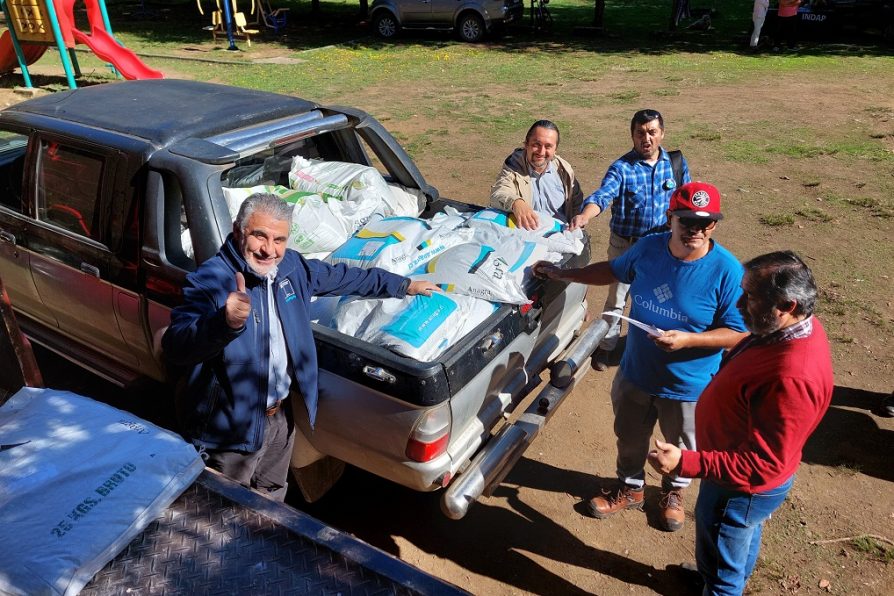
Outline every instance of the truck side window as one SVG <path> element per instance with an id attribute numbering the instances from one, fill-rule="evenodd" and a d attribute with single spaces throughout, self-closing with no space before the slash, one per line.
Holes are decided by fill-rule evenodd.
<path id="1" fill-rule="evenodd" d="M 0 131 L 0 205 L 7 207 L 18 213 L 23 213 L 23 202 L 22 190 L 25 155 L 27 147 L 28 137 L 24 135 L 8 131 Z"/>
<path id="2" fill-rule="evenodd" d="M 76 234 L 101 241 L 100 227 L 96 221 L 97 207 L 101 197 L 104 161 L 101 156 L 70 147 L 66 147 L 54 141 L 41 141 L 37 171 L 37 207 L 39 220 L 48 222 Z"/>
<path id="3" fill-rule="evenodd" d="M 187 271 L 195 271 L 196 264 L 191 235 L 181 187 L 179 179 L 173 174 L 165 171 L 162 176 L 164 192 L 164 242 L 165 256 L 170 263 Z"/>

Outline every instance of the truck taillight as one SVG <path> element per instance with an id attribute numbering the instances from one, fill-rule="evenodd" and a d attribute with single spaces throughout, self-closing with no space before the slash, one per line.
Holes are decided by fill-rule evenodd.
<path id="1" fill-rule="evenodd" d="M 424 462 L 431 461 L 445 452 L 449 441 L 451 426 L 449 404 L 445 403 L 427 411 L 418 423 L 411 434 L 406 447 L 406 456 L 413 461 Z"/>

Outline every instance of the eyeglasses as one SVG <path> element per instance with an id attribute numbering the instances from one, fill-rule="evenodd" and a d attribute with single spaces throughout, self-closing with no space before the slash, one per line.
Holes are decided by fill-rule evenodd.
<path id="1" fill-rule="evenodd" d="M 703 231 L 708 230 L 712 230 L 716 225 L 716 220 L 704 218 L 689 218 L 679 217 L 678 220 L 681 226 L 690 230 L 699 230 Z"/>

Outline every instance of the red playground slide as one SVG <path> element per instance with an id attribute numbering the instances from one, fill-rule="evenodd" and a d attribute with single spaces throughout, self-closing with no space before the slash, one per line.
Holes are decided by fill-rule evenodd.
<path id="1" fill-rule="evenodd" d="M 73 7 L 76 0 L 62 0 L 57 3 L 58 8 L 57 17 L 67 42 L 70 37 L 77 42 L 86 45 L 101 59 L 111 63 L 126 79 L 156 79 L 165 78 L 162 73 L 149 67 L 144 63 L 130 50 L 120 45 L 105 29 L 98 0 L 84 0 L 91 29 L 90 35 L 75 28 L 73 16 Z"/>
<path id="2" fill-rule="evenodd" d="M 110 63 L 127 79 L 157 79 L 164 78 L 162 73 L 149 67 L 143 62 L 130 50 L 118 44 L 113 37 L 108 34 L 104 28 L 99 28 L 93 25 L 92 34 L 88 35 L 76 29 L 71 30 L 77 42 L 88 46 L 98 57 Z"/>
<path id="3" fill-rule="evenodd" d="M 11 71 L 20 66 L 12 44 L 12 39 L 8 30 L 0 34 L 0 73 L 6 73 Z M 36 44 L 22 43 L 21 45 L 25 60 L 27 65 L 34 64 L 46 51 L 49 46 L 42 44 Z"/>

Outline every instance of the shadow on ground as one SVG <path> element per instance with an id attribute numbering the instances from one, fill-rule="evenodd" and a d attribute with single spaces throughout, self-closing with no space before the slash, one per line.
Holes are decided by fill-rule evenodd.
<path id="1" fill-rule="evenodd" d="M 836 386 L 833 393 L 832 404 L 819 426 L 805 446 L 802 458 L 804 462 L 833 467 L 846 467 L 864 474 L 894 483 L 894 468 L 891 464 L 890 448 L 894 441 L 894 432 L 880 427 L 875 413 L 888 394 L 847 387 Z"/>
<path id="2" fill-rule="evenodd" d="M 485 501 L 474 504 L 464 519 L 457 521 L 447 519 L 440 510 L 440 493 L 417 493 L 350 467 L 344 477 L 322 501 L 314 504 L 304 504 L 297 491 L 291 492 L 286 502 L 395 555 L 400 555 L 399 539 L 407 540 L 423 551 L 452 562 L 469 571 L 527 592 L 542 594 L 589 594 L 579 586 L 538 564 L 537 558 L 546 558 L 615 578 L 628 584 L 642 586 L 659 594 L 674 595 L 695 593 L 691 576 L 684 570 L 658 569 L 612 552 L 592 547 L 518 497 L 518 489 L 510 485 L 500 485 L 494 496 L 507 500 L 510 509 L 488 505 Z M 523 458 L 510 476 L 513 483 L 568 492 L 582 498 L 592 496 L 600 481 L 589 474 L 559 469 Z"/>

